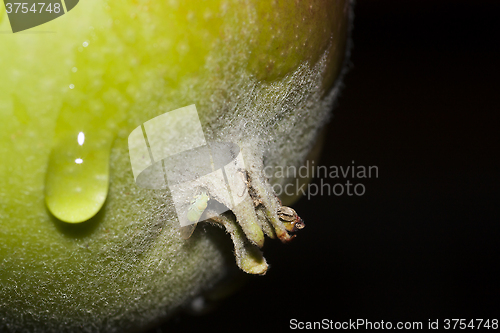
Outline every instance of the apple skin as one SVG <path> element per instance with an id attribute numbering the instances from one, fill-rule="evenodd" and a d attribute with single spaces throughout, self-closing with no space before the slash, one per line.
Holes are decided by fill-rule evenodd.
<path id="1" fill-rule="evenodd" d="M 304 160 L 328 114 L 334 96 L 330 92 L 342 69 L 349 26 L 349 1 L 207 1 L 85 0 L 64 16 L 28 31 L 15 34 L 0 33 L 0 175 L 0 305 L 0 331 L 107 331 L 140 330 L 162 319 L 195 295 L 210 288 L 227 273 L 227 244 L 221 244 L 209 226 L 186 241 L 179 237 L 171 199 L 165 191 L 141 189 L 134 185 L 126 139 L 132 129 L 153 117 L 189 104 L 196 104 L 208 140 L 232 140 L 271 165 L 297 165 Z M 100 160 L 107 158 L 110 162 L 101 168 L 108 185 L 101 204 L 90 210 L 88 221 L 76 224 L 66 223 L 55 217 L 46 203 L 48 175 L 59 173 L 55 150 L 74 152 L 78 132 L 85 132 Z M 0 11 L 0 32 L 10 31 L 10 26 L 3 7 Z M 68 191 L 67 205 L 79 203 L 63 185 L 59 199 Z M 91 173 L 81 175 L 81 184 L 92 183 Z"/>

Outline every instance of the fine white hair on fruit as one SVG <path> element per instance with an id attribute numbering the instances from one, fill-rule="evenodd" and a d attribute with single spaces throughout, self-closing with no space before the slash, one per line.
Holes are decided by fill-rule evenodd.
<path id="1" fill-rule="evenodd" d="M 210 288 L 225 275 L 229 265 L 235 266 L 234 257 L 228 261 L 226 253 L 232 253 L 217 237 L 217 228 L 207 227 L 201 235 L 186 241 L 179 237 L 176 213 L 169 190 L 146 190 L 135 186 L 131 170 L 126 138 L 119 134 L 111 152 L 109 195 L 99 216 L 85 226 L 85 232 L 78 234 L 75 230 L 44 215 L 28 215 L 51 231 L 37 242 L 14 250 L 0 243 L 0 249 L 6 253 L 1 268 L 5 273 L 0 292 L 0 331 L 51 332 L 116 332 L 142 328 L 170 315 L 182 304 Z M 233 37 L 226 34 L 206 57 L 204 76 L 188 76 L 174 90 L 166 85 L 164 77 L 156 69 L 146 73 L 149 80 L 138 85 L 129 93 L 133 98 L 127 120 L 133 129 L 144 120 L 195 102 L 199 111 L 207 141 L 234 142 L 241 148 L 247 170 L 252 175 L 252 183 L 277 219 L 279 204 L 270 183 L 284 181 L 279 179 L 268 180 L 260 173 L 264 166 L 299 166 L 312 148 L 319 133 L 330 117 L 332 108 L 341 86 L 340 77 L 331 91 L 324 91 L 323 84 L 327 68 L 328 50 L 313 64 L 304 62 L 289 73 L 270 82 L 258 79 L 245 68 L 249 49 L 239 31 L 235 31 Z M 236 242 L 238 264 L 246 268 L 245 255 L 254 249 L 237 236 L 240 230 L 228 217 L 220 219 Z M 105 30 L 98 37 L 112 50 L 123 47 L 120 34 Z M 40 67 L 35 70 L 42 88 L 48 90 L 55 74 Z M 134 66 L 136 59 L 125 51 L 120 54 L 120 62 Z M 40 260 L 33 260 L 33 252 L 45 247 L 51 250 Z M 152 31 L 128 31 L 138 39 L 148 36 Z M 36 40 L 31 46 L 35 55 L 46 46 Z M 94 12 L 89 0 L 88 8 L 82 4 L 79 10 L 88 10 L 88 20 Z M 47 115 L 47 110 L 33 115 L 33 123 Z M 60 104 L 56 96 L 46 95 L 47 103 Z M 262 210 L 257 210 L 259 222 L 267 218 Z M 236 218 L 244 218 L 247 211 L 236 211 Z M 217 196 L 217 188 L 210 188 L 210 195 Z M 243 22 L 240 28 L 254 31 Z M 9 71 L 7 78 L 16 77 L 14 71 Z M 37 36 L 26 34 L 21 41 Z M 93 1 L 92 6 L 101 6 L 101 2 Z M 78 74 L 86 72 L 79 67 Z M 110 72 L 118 76 L 123 72 Z M 33 196 L 25 196 L 35 202 Z"/>

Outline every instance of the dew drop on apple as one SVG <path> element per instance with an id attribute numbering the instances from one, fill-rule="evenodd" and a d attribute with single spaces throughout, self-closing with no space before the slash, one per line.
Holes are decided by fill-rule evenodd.
<path id="1" fill-rule="evenodd" d="M 63 126 L 56 132 L 56 143 L 50 155 L 45 181 L 45 201 L 48 208 L 55 217 L 62 221 L 70 223 L 80 223 L 88 220 L 97 214 L 102 207 L 106 199 L 109 185 L 109 160 L 112 140 L 112 136 L 108 133 L 89 128 L 87 131 L 78 129 L 79 125 L 76 121 L 71 127 Z"/>

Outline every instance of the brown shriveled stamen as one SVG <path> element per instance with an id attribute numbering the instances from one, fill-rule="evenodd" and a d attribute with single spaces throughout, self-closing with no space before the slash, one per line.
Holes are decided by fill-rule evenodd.
<path id="1" fill-rule="evenodd" d="M 281 206 L 278 210 L 278 216 L 285 226 L 286 229 L 290 232 L 296 232 L 296 231 L 304 228 L 305 227 L 305 223 L 303 221 L 293 209 L 289 207 L 285 206 Z"/>

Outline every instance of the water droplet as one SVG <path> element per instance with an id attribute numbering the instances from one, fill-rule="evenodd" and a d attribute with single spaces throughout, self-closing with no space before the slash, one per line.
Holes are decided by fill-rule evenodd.
<path id="1" fill-rule="evenodd" d="M 115 79 L 117 70 L 121 66 L 112 64 L 113 60 L 106 61 L 105 65 L 99 61 L 88 58 L 88 55 L 77 53 L 75 63 L 68 67 L 74 72 L 78 69 L 78 75 L 73 75 L 69 84 L 71 91 L 64 95 L 56 124 L 51 152 L 49 156 L 45 179 L 45 204 L 53 216 L 64 222 L 71 223 L 79 223 L 89 220 L 99 212 L 105 203 L 108 194 L 109 184 L 109 168 L 112 143 L 118 131 L 123 128 L 126 121 L 127 107 L 123 101 L 125 93 L 120 85 L 122 79 Z M 106 86 L 95 87 L 93 83 L 97 74 L 89 73 L 88 68 L 105 68 Z M 78 46 L 78 51 L 82 51 L 84 47 L 89 45 L 89 40 Z"/>
<path id="2" fill-rule="evenodd" d="M 89 137 L 82 146 L 74 137 L 67 137 L 63 135 L 58 138 L 58 145 L 52 150 L 49 160 L 45 183 L 45 199 L 47 206 L 53 215 L 64 222 L 73 223 L 83 222 L 94 216 L 102 207 L 107 197 L 109 177 L 109 159 L 111 148 L 111 137 L 98 137 L 93 140 Z"/>
<path id="3" fill-rule="evenodd" d="M 77 67 L 73 67 L 72 70 L 73 73 L 76 73 L 77 71 Z"/>

